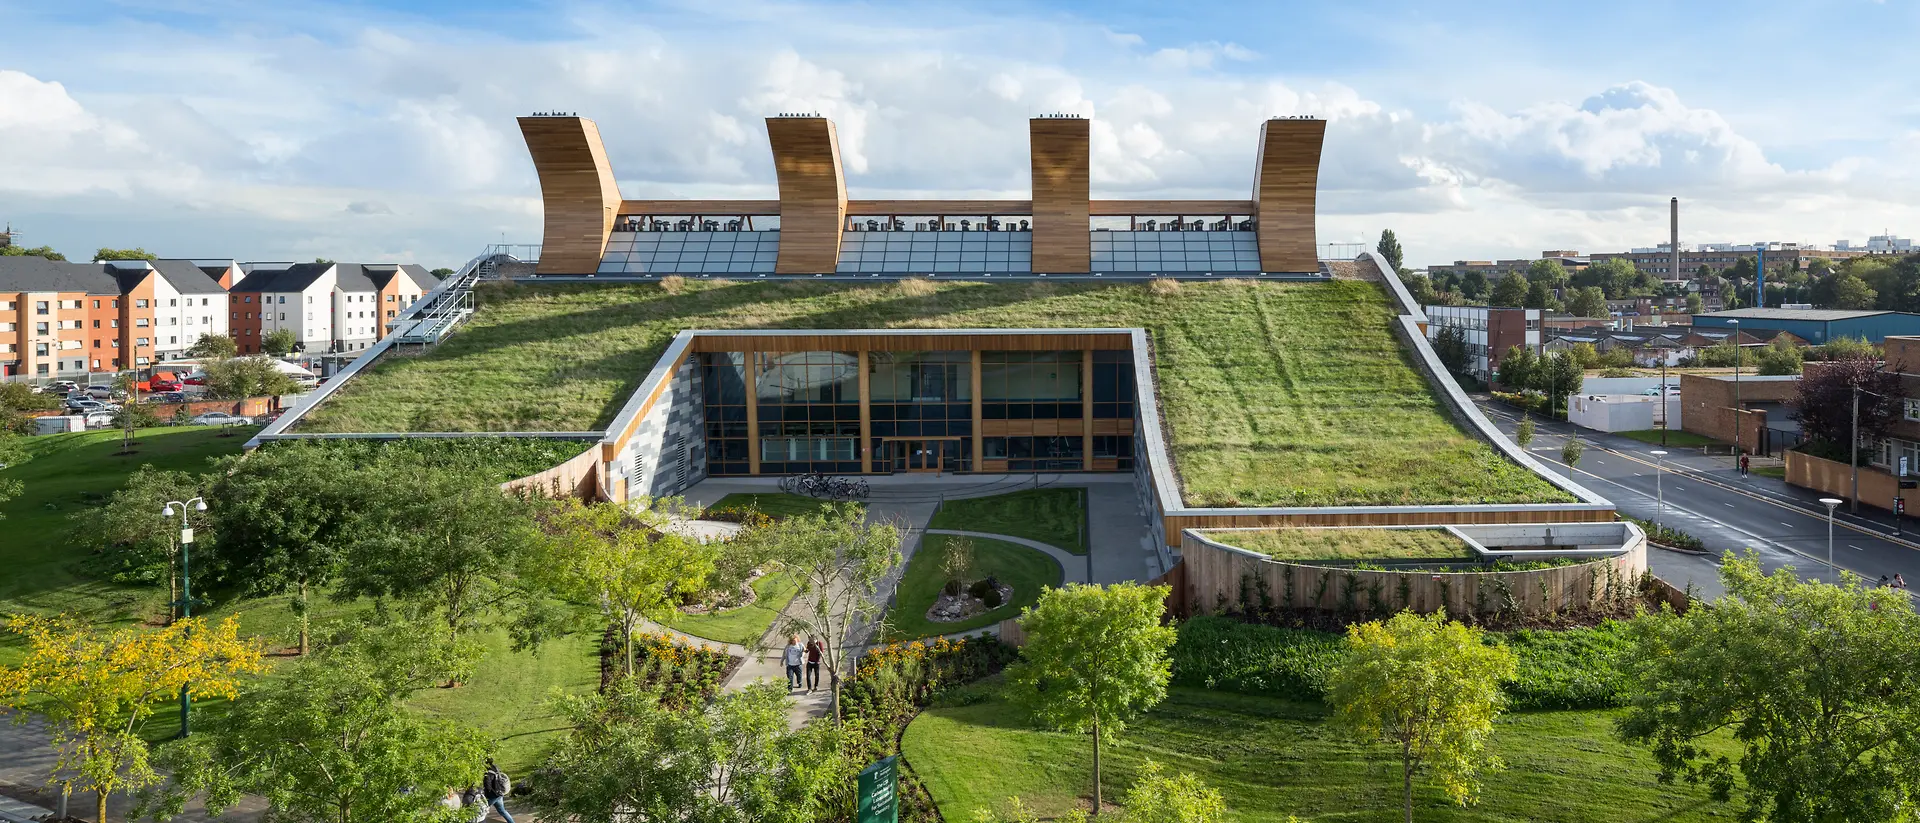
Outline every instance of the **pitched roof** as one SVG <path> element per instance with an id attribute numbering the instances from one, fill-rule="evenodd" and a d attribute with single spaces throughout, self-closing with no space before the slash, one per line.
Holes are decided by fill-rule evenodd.
<path id="1" fill-rule="evenodd" d="M 368 264 L 362 267 L 365 275 L 379 288 L 384 289 L 397 277 L 405 277 L 412 283 L 413 287 L 423 292 L 428 291 L 438 286 L 440 280 L 418 264 Z"/>
<path id="2" fill-rule="evenodd" d="M 1825 321 L 1843 320 L 1898 313 L 1889 311 L 1816 309 L 1748 308 L 1700 314 L 1696 316 L 1714 318 Z"/>
<path id="3" fill-rule="evenodd" d="M 0 292 L 52 292 L 119 293 L 119 282 L 100 264 L 51 261 L 38 257 L 6 256 L 0 258 Z"/>
<path id="4" fill-rule="evenodd" d="M 210 276 L 206 270 L 192 261 L 180 259 L 153 260 L 151 265 L 175 290 L 184 294 L 199 294 L 221 292 L 225 291 L 216 280 L 217 274 Z M 223 268 L 216 267 L 215 272 L 223 271 Z"/>
<path id="5" fill-rule="evenodd" d="M 300 292 L 310 287 L 336 265 L 331 263 L 295 263 L 284 269 L 257 269 L 249 273 L 232 287 L 232 292 Z"/>

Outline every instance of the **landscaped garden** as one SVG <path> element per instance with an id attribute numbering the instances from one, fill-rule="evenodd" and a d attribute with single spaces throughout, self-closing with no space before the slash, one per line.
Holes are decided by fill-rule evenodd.
<path id="1" fill-rule="evenodd" d="M 895 605 L 886 618 L 889 638 L 910 639 L 975 631 L 1019 615 L 1022 609 L 1035 603 L 1043 588 L 1061 585 L 1063 572 L 1055 558 L 1030 548 L 999 540 L 928 534 L 912 558 L 899 585 Z M 930 618 L 928 613 L 951 582 L 956 584 L 950 594 L 960 594 L 976 584 L 989 581 L 1012 588 L 1011 596 L 1001 601 L 996 590 L 984 600 L 985 610 L 961 620 L 943 621 Z M 956 552 L 965 552 L 970 559 L 960 569 L 950 562 Z M 983 587 L 979 593 L 984 595 L 998 587 Z"/>
<path id="2" fill-rule="evenodd" d="M 1472 548 L 1463 540 L 1441 528 L 1390 529 L 1386 528 L 1340 528 L 1336 529 L 1280 528 L 1274 529 L 1209 531 L 1206 536 L 1220 543 L 1259 553 L 1281 562 L 1342 562 L 1396 560 L 1467 560 L 1473 557 Z"/>
<path id="3" fill-rule="evenodd" d="M 884 328 L 1145 327 L 1152 335 L 1160 404 L 1187 502 L 1211 506 L 1568 502 L 1572 498 L 1456 426 L 1391 331 L 1395 312 L 1377 284 L 1355 281 L 1304 283 L 1224 281 L 1187 284 L 1157 293 L 1139 285 L 1023 283 L 940 283 L 929 293 L 890 285 L 856 286 L 821 283 L 686 283 L 672 290 L 653 285 L 504 285 L 482 291 L 480 311 L 462 330 L 423 356 L 385 359 L 311 414 L 301 427 L 309 431 L 481 430 L 589 430 L 609 422 L 678 331 L 689 328 Z"/>
<path id="4" fill-rule="evenodd" d="M 929 528 L 980 532 L 1020 537 L 1044 543 L 1078 555 L 1086 555 L 1086 489 L 1054 487 L 1024 490 L 986 497 L 944 501 L 929 523 Z"/>
<path id="5" fill-rule="evenodd" d="M 744 605 L 706 613 L 684 613 L 666 622 L 667 627 L 691 636 L 750 648 L 760 641 L 797 593 L 800 585 L 792 576 L 780 571 L 756 577 L 750 585 L 754 595 L 753 601 Z"/>

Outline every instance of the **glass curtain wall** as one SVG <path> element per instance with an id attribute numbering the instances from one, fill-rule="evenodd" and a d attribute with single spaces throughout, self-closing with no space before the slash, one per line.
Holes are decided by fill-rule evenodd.
<path id="1" fill-rule="evenodd" d="M 706 427 L 708 470 L 711 475 L 748 475 L 750 470 L 748 443 L 747 405 L 748 399 L 745 384 L 745 356 L 740 351 L 698 354 L 703 381 Z"/>
<path id="2" fill-rule="evenodd" d="M 1078 419 L 1082 417 L 1081 367 L 1082 353 L 1078 351 L 984 351 L 982 355 L 982 417 L 989 420 Z"/>
<path id="3" fill-rule="evenodd" d="M 859 375 L 857 355 L 850 352 L 817 351 L 813 352 L 761 352 L 754 355 L 755 394 L 758 407 L 762 473 L 789 474 L 816 471 L 832 473 L 855 473 L 859 471 Z"/>
<path id="4" fill-rule="evenodd" d="M 967 351 L 934 351 L 900 352 L 878 351 L 869 353 L 869 391 L 873 453 L 877 459 L 888 454 L 885 442 L 905 438 L 957 438 L 958 470 L 971 469 L 972 407 L 971 354 Z M 876 463 L 876 470 L 886 469 Z"/>

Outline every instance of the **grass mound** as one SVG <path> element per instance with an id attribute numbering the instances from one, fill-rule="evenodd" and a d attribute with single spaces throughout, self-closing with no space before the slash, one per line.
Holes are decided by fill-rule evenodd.
<path id="1" fill-rule="evenodd" d="M 1064 574 L 1058 562 L 1044 553 L 1008 542 L 978 538 L 959 538 L 948 535 L 927 535 L 909 563 L 898 589 L 895 606 L 887 615 L 888 639 L 914 639 L 981 629 L 1020 614 L 1021 610 L 1035 603 L 1043 587 L 1060 586 Z M 941 564 L 953 540 L 970 539 L 974 552 L 973 577 L 977 579 L 991 576 L 1013 587 L 1013 597 L 1009 601 L 980 615 L 952 623 L 936 622 L 926 619 L 926 612 L 936 601 L 946 580 L 941 571 Z"/>
<path id="2" fill-rule="evenodd" d="M 1172 294 L 1155 294 L 1138 284 L 949 282 L 917 295 L 891 285 L 788 282 L 689 283 L 673 294 L 654 285 L 501 285 L 482 290 L 480 311 L 466 327 L 423 356 L 386 358 L 309 416 L 301 430 L 322 432 L 383 431 L 591 430 L 609 422 L 676 334 L 683 329 L 990 328 L 1144 327 L 1150 331 L 1169 445 L 1189 504 L 1230 506 L 1569 502 L 1572 498 L 1457 427 L 1390 330 L 1396 314 L 1377 284 L 1357 281 L 1306 283 L 1223 281 L 1185 284 Z"/>
<path id="3" fill-rule="evenodd" d="M 1084 523 L 1087 491 L 1083 488 L 1043 488 L 1025 490 L 993 496 L 945 501 L 930 522 L 929 528 L 984 532 L 1014 536 L 1038 541 L 1078 555 L 1087 554 Z"/>
<path id="4" fill-rule="evenodd" d="M 1371 528 L 1329 529 L 1284 528 L 1260 530 L 1211 532 L 1206 535 L 1216 541 L 1263 554 L 1282 562 L 1389 560 L 1452 560 L 1472 557 L 1472 550 L 1465 542 L 1442 529 L 1375 529 Z"/>

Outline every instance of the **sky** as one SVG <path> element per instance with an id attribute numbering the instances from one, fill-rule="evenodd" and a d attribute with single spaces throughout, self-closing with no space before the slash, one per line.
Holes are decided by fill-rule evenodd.
<path id="1" fill-rule="evenodd" d="M 1682 242 L 1817 242 L 1920 231 L 1920 54 L 1905 42 L 1920 20 L 1912 0 L 1707 3 L 1344 2 L 1340 3 L 912 2 L 583 2 L 219 0 L 0 0 L 0 217 L 26 246 L 48 244 L 78 259 L 100 246 L 145 248 L 164 256 L 264 261 L 330 259 L 456 267 L 491 243 L 540 241 L 539 186 L 513 118 L 537 111 L 571 111 L 597 121 L 624 196 L 634 199 L 776 196 L 763 117 L 783 112 L 820 112 L 837 122 L 850 197 L 1027 198 L 1026 117 L 1058 112 L 1092 117 L 1094 198 L 1249 198 L 1260 121 L 1305 114 L 1329 120 L 1320 176 L 1318 240 L 1370 243 L 1388 227 L 1400 237 L 1408 265 L 1533 255 L 1544 249 L 1621 250 L 1665 241 L 1668 197 L 1682 199 Z"/>

